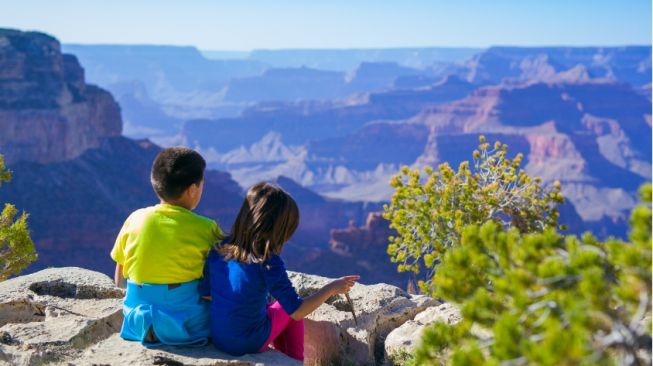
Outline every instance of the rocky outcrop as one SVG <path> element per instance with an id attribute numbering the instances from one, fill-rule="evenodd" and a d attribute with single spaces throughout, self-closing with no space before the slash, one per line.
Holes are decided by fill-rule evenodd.
<path id="1" fill-rule="evenodd" d="M 363 252 L 374 251 L 387 247 L 389 235 L 397 235 L 395 231 L 390 229 L 388 225 L 388 221 L 383 218 L 381 212 L 369 213 L 364 227 L 355 227 L 351 226 L 345 229 L 335 229 L 331 231 L 331 238 L 330 245 L 332 251 L 345 255 L 362 254 Z"/>
<path id="2" fill-rule="evenodd" d="M 119 107 L 110 94 L 104 90 L 85 83 L 83 70 L 74 56 L 60 53 L 60 43 L 50 36 L 39 33 L 0 29 L 0 131 L 0 151 L 8 163 L 24 160 L 46 163 L 72 159 L 90 148 L 98 147 L 101 138 L 120 135 L 122 126 Z"/>
<path id="3" fill-rule="evenodd" d="M 395 356 L 404 352 L 411 353 L 419 344 L 424 328 L 436 322 L 442 322 L 446 324 L 454 324 L 463 319 L 458 308 L 451 304 L 445 303 L 440 305 L 430 307 L 416 315 L 412 320 L 408 320 L 403 324 L 390 332 L 387 336 L 384 343 L 385 359 L 392 362 Z"/>
<path id="4" fill-rule="evenodd" d="M 137 364 L 181 365 L 294 365 L 299 363 L 274 350 L 237 358 L 221 352 L 209 345 L 196 348 L 174 347 L 169 346 L 146 349 L 138 343 L 123 341 L 118 334 L 122 319 L 121 303 L 124 294 L 106 275 L 75 267 L 47 269 L 33 274 L 19 277 L 0 283 L 0 365 L 39 365 L 48 363 L 82 365 L 114 365 Z M 356 284 L 350 293 L 358 321 L 353 318 L 352 309 L 343 297 L 333 297 L 305 319 L 305 364 L 312 365 L 354 364 L 361 365 L 379 365 L 385 362 L 386 337 L 414 318 L 422 325 L 425 315 L 418 315 L 427 308 L 429 319 L 450 317 L 451 307 L 445 308 L 432 298 L 407 294 L 399 288 L 385 284 L 367 285 Z M 322 287 L 330 279 L 291 271 L 290 277 L 301 296 L 307 296 Z"/>
<path id="5" fill-rule="evenodd" d="M 122 319 L 121 306 L 123 291 L 117 288 L 107 276 L 96 272 L 70 267 L 72 268 L 49 269 L 34 274 L 16 278 L 0 283 L 0 363 L 19 365 L 36 365 L 65 359 L 75 355 L 81 350 L 114 333 L 119 331 Z"/>
<path id="6" fill-rule="evenodd" d="M 356 284 L 350 292 L 353 310 L 343 296 L 333 297 L 307 317 L 305 324 L 305 354 L 308 364 L 318 365 L 341 364 L 373 365 L 384 363 L 384 342 L 387 335 L 393 330 L 427 308 L 436 305 L 438 301 L 424 295 L 410 295 L 397 287 L 385 284 L 366 285 Z M 327 278 L 299 273 L 291 273 L 291 280 L 301 296 L 306 296 L 318 290 L 328 282 Z M 357 321 L 353 317 L 352 310 L 356 313 Z"/>

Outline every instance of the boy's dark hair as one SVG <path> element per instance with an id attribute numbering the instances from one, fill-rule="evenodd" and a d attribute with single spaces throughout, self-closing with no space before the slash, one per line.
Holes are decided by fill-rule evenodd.
<path id="1" fill-rule="evenodd" d="M 226 260 L 233 259 L 243 263 L 249 263 L 253 261 L 264 262 L 273 254 L 280 255 L 283 246 L 292 236 L 299 224 L 299 211 L 296 203 L 292 197 L 281 188 L 273 184 L 265 182 L 260 182 L 250 188 L 242 205 L 239 213 L 229 235 L 225 239 L 224 244 L 216 249 L 224 255 Z"/>
<path id="2" fill-rule="evenodd" d="M 152 166 L 151 175 L 151 184 L 158 197 L 164 200 L 173 200 L 179 198 L 187 188 L 193 184 L 199 183 L 203 180 L 206 163 L 203 157 L 198 153 L 191 149 L 183 147 L 173 147 L 162 150 L 157 156 Z"/>

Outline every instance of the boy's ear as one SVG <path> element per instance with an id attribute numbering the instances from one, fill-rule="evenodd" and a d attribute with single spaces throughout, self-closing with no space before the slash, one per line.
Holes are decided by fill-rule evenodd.
<path id="1" fill-rule="evenodd" d="M 187 189 L 188 194 L 194 197 L 198 195 L 201 187 L 202 182 L 197 182 L 199 183 L 194 183 L 190 185 Z"/>
<path id="2" fill-rule="evenodd" d="M 199 188 L 199 185 L 194 183 L 189 186 L 188 187 L 186 191 L 190 196 L 194 196 L 196 195 Z"/>

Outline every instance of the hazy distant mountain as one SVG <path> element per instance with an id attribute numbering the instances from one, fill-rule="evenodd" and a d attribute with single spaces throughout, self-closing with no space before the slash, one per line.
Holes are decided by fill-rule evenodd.
<path id="1" fill-rule="evenodd" d="M 88 80 L 116 93 L 120 102 L 125 98 L 130 109 L 128 113 L 137 116 L 144 110 L 152 109 L 146 104 L 136 103 L 143 90 L 149 99 L 159 105 L 158 109 L 164 112 L 167 118 L 179 119 L 234 115 L 240 112 L 241 107 L 222 103 L 223 89 L 232 78 L 252 76 L 260 74 L 268 67 L 260 62 L 249 60 L 208 60 L 194 47 L 132 45 L 81 45 L 67 44 L 63 46 L 64 52 L 74 53 L 85 67 Z M 156 115 L 146 114 L 141 118 L 130 118 L 129 122 L 133 127 L 144 128 L 151 128 L 151 121 Z M 139 86 L 131 94 L 125 85 Z"/>
<path id="2" fill-rule="evenodd" d="M 425 107 L 455 100 L 463 97 L 474 89 L 473 85 L 452 76 L 428 88 L 411 91 L 393 91 L 365 94 L 345 100 L 330 102 L 266 103 L 245 110 L 241 117 L 212 120 L 192 120 L 185 123 L 182 133 L 188 144 L 206 149 L 213 148 L 216 152 L 222 153 L 255 143 L 272 131 L 282 134 L 284 143 L 291 145 L 300 145 L 312 140 L 346 136 L 370 121 L 392 119 L 402 119 L 410 117 L 421 111 Z"/>
<path id="3" fill-rule="evenodd" d="M 306 67 L 325 70 L 346 71 L 352 70 L 362 63 L 367 62 L 393 62 L 405 67 L 423 69 L 431 67 L 434 63 L 448 63 L 464 61 L 483 50 L 479 48 L 448 48 L 432 47 L 430 48 L 397 48 L 375 49 L 310 49 L 266 50 L 255 50 L 248 54 L 247 59 L 259 61 L 275 67 L 289 68 Z M 209 51 L 201 51 L 208 57 L 220 57 L 220 54 L 213 54 Z"/>
<path id="4" fill-rule="evenodd" d="M 269 69 L 259 76 L 254 76 L 246 78 L 234 78 L 227 85 L 224 98 L 226 101 L 241 102 L 280 101 L 310 100 L 331 99 L 346 96 L 344 88 L 345 82 L 344 73 L 332 71 L 325 71 L 300 67 L 302 68 Z"/>
<path id="5" fill-rule="evenodd" d="M 402 77 L 422 75 L 428 76 L 432 75 L 427 71 L 406 67 L 393 62 L 364 62 L 347 74 L 347 89 L 351 95 L 357 92 L 378 91 L 390 89 L 393 87 L 396 79 Z"/>
<path id="6" fill-rule="evenodd" d="M 122 116 L 124 122 L 123 131 L 124 134 L 133 138 L 151 138 L 163 135 L 165 136 L 175 135 L 180 129 L 184 120 L 172 116 L 166 113 L 163 106 L 151 99 L 145 87 L 141 81 L 127 81 L 111 84 L 111 92 L 121 106 Z"/>
<path id="7" fill-rule="evenodd" d="M 142 81 L 150 95 L 156 100 L 164 101 L 170 91 L 180 93 L 202 91 L 214 92 L 221 89 L 232 77 L 241 77 L 259 74 L 267 67 L 260 62 L 248 60 L 207 60 L 195 47 L 135 45 L 87 45 L 65 44 L 61 47 L 63 52 L 75 54 L 85 67 L 88 79 L 101 85 L 108 85 L 121 81 Z"/>
<path id="8" fill-rule="evenodd" d="M 201 52 L 192 47 L 150 46 L 135 46 L 65 45 L 64 49 L 75 53 L 86 66 L 88 79 L 112 92 L 123 107 L 126 118 L 126 132 L 133 137 L 156 137 L 158 141 L 179 141 L 171 137 L 178 132 L 181 121 L 201 118 L 213 119 L 239 116 L 244 110 L 261 102 L 323 100 L 348 98 L 354 94 L 388 90 L 427 87 L 452 74 L 478 85 L 491 85 L 503 82 L 554 81 L 571 83 L 592 80 L 619 81 L 631 84 L 644 95 L 650 94 L 646 88 L 651 79 L 651 46 L 574 48 L 570 47 L 492 47 L 488 49 L 425 48 L 350 50 L 257 50 L 250 52 L 209 51 Z"/>
<path id="9" fill-rule="evenodd" d="M 419 49 L 359 50 L 255 51 L 245 54 L 237 52 L 211 52 L 203 54 L 193 47 L 130 45 L 71 45 L 64 45 L 64 51 L 76 54 L 86 67 L 88 80 L 111 91 L 125 110 L 127 136 L 135 137 L 155 137 L 159 141 L 168 140 L 179 131 L 180 121 L 189 119 L 231 117 L 237 116 L 245 109 L 259 102 L 280 101 L 322 100 L 344 98 L 356 93 L 390 89 L 398 77 L 421 75 L 431 77 L 435 72 L 429 68 L 438 62 L 462 61 L 478 50 L 472 49 Z M 328 64 L 329 59 L 352 63 L 349 67 L 335 71 L 319 62 L 280 62 L 301 55 L 307 60 L 322 61 Z M 208 59 L 205 54 L 220 59 Z"/>
<path id="10" fill-rule="evenodd" d="M 468 80 L 477 84 L 497 84 L 506 79 L 516 81 L 548 81 L 560 76 L 556 74 L 568 72 L 575 69 L 577 77 L 618 81 L 630 84 L 637 88 L 651 82 L 651 46 L 628 46 L 625 47 L 492 47 L 480 53 L 467 62 L 460 72 Z M 566 75 L 568 82 L 573 82 L 572 75 Z"/>
<path id="11" fill-rule="evenodd" d="M 273 101 L 292 101 L 342 99 L 355 94 L 368 92 L 390 90 L 395 87 L 395 82 L 400 78 L 411 77 L 434 78 L 433 84 L 441 79 L 436 77 L 429 71 L 415 69 L 404 67 L 392 62 L 364 62 L 349 73 L 311 69 L 306 67 L 278 69 L 269 69 L 263 75 L 244 78 L 236 78 L 230 81 L 224 93 L 224 100 L 230 102 L 247 102 L 251 103 Z"/>

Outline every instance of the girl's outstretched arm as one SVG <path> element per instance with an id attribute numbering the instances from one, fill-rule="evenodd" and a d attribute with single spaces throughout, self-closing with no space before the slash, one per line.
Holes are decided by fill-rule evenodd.
<path id="1" fill-rule="evenodd" d="M 357 275 L 351 275 L 349 276 L 345 276 L 331 282 L 323 287 L 315 293 L 303 299 L 302 303 L 298 309 L 290 315 L 294 320 L 298 320 L 302 319 L 320 306 L 330 297 L 338 294 L 347 293 L 355 283 L 361 277 Z"/>

